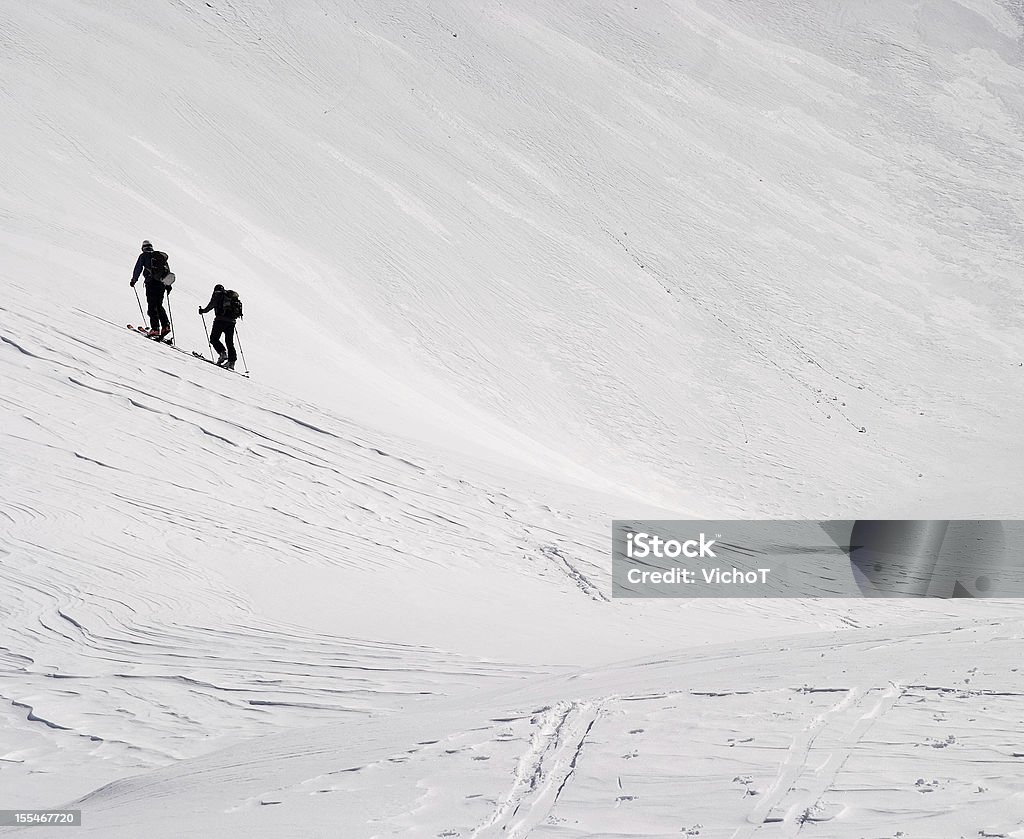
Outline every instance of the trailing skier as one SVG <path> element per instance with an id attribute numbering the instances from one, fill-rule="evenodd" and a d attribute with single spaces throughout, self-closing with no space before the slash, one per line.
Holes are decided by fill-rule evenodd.
<path id="1" fill-rule="evenodd" d="M 243 316 L 241 301 L 237 292 L 225 289 L 223 285 L 217 284 L 214 288 L 211 298 L 207 306 L 198 308 L 201 315 L 213 309 L 215 316 L 210 336 L 210 343 L 219 356 L 216 363 L 230 370 L 234 370 L 236 359 L 234 337 L 236 321 Z M 226 346 L 220 340 L 223 335 Z"/>
<path id="2" fill-rule="evenodd" d="M 169 295 L 174 276 L 170 271 L 167 254 L 159 251 L 155 251 L 150 241 L 146 240 L 142 242 L 141 251 L 134 269 L 130 285 L 135 287 L 140 275 L 144 277 L 149 319 L 151 328 L 147 336 L 162 339 L 171 331 L 170 321 L 164 305 L 164 296 L 165 292 Z"/>

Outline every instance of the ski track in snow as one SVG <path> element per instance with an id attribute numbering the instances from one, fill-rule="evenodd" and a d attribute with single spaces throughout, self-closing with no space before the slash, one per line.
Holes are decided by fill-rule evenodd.
<path id="1" fill-rule="evenodd" d="M 566 702 L 539 712 L 530 722 L 534 728 L 529 748 L 520 759 L 511 790 L 490 819 L 471 834 L 472 839 L 490 839 L 495 836 L 517 839 L 528 836 L 549 814 L 574 773 L 586 740 L 600 713 L 600 706 L 589 703 Z"/>
<path id="2" fill-rule="evenodd" d="M 877 632 L 841 633 L 688 653 L 525 683 L 440 705 L 412 731 L 463 726 L 424 740 L 410 732 L 407 748 L 366 763 L 248 798 L 243 808 L 250 812 L 268 801 L 293 812 L 318 812 L 308 802 L 326 795 L 340 799 L 333 812 L 350 812 L 355 800 L 381 786 L 406 792 L 374 811 L 367 827 L 351 826 L 355 836 L 475 837 L 662 836 L 679 835 L 734 839 L 751 836 L 895 836 L 1017 835 L 1024 812 L 1013 729 L 1021 719 L 1015 669 L 1006 668 L 1005 657 L 1022 636 L 1021 619 L 914 627 L 902 639 L 886 640 Z M 890 677 L 894 672 L 943 674 L 946 685 L 901 684 Z"/>
<path id="3" fill-rule="evenodd" d="M 834 704 L 813 718 L 794 738 L 780 767 L 779 772 L 748 817 L 749 827 L 736 831 L 734 839 L 745 839 L 766 824 L 782 824 L 782 831 L 779 835 L 794 836 L 806 820 L 816 820 L 821 796 L 828 790 L 838 771 L 875 719 L 894 705 L 901 692 L 897 685 L 881 691 L 852 688 Z M 827 752 L 823 763 L 814 767 L 811 757 L 817 753 L 816 742 L 825 731 L 843 727 L 845 733 L 839 738 L 840 748 Z M 804 780 L 804 775 L 811 775 L 810 780 Z"/>

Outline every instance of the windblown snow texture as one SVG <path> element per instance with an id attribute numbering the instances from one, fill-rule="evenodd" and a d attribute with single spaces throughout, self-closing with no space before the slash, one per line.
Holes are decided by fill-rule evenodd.
<path id="1" fill-rule="evenodd" d="M 994 0 L 585 2 L 131 2 L 0 3 L 0 476 L 0 809 L 74 805 L 84 811 L 80 837 L 577 836 L 1010 835 L 1022 831 L 1019 650 L 1024 624 L 1012 602 L 624 601 L 609 598 L 609 529 L 613 517 L 976 518 L 1021 516 L 1022 367 L 1019 224 L 1024 214 L 1022 29 L 1019 4 Z M 140 314 L 127 280 L 143 238 L 172 258 L 176 351 L 127 333 Z M 229 376 L 190 355 L 207 347 L 196 310 L 220 282 L 246 300 L 239 335 L 254 377 Z"/>

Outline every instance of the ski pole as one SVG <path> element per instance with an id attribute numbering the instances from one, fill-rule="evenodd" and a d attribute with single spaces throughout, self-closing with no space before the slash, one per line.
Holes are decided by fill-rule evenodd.
<path id="1" fill-rule="evenodd" d="M 173 323 L 173 317 L 170 302 L 170 288 L 168 288 L 166 298 L 168 318 L 171 330 L 169 343 L 173 346 L 175 345 L 175 337 Z"/>
<path id="2" fill-rule="evenodd" d="M 249 375 L 249 369 L 242 349 L 242 345 L 240 339 L 240 335 L 238 331 L 238 327 L 236 322 L 235 331 L 235 339 L 238 343 L 239 354 L 245 367 L 245 373 Z"/>
<path id="3" fill-rule="evenodd" d="M 141 302 L 137 288 L 133 285 L 132 287 L 135 294 L 140 311 L 140 314 L 144 324 L 146 321 L 146 316 L 141 304 Z"/>
<path id="4" fill-rule="evenodd" d="M 210 334 L 206 327 L 205 316 L 201 311 L 200 313 L 204 327 L 204 333 L 207 338 L 207 342 L 210 349 L 211 361 L 214 361 L 213 354 L 213 350 L 212 345 L 210 341 Z"/>

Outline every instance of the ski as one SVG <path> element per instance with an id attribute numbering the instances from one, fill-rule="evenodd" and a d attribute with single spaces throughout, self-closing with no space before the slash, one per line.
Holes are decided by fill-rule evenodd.
<path id="1" fill-rule="evenodd" d="M 165 340 L 158 342 L 163 344 L 169 348 L 181 353 L 193 356 L 211 365 L 220 367 L 215 361 L 196 351 L 191 352 Z M 94 318 L 112 326 L 118 326 L 115 322 L 81 309 L 76 309 L 76 311 Z M 137 332 L 145 337 L 145 333 L 149 331 L 148 327 L 127 324 L 126 326 L 130 331 Z M 250 378 L 249 373 L 238 370 L 229 370 L 229 371 L 247 379 Z"/>
<path id="2" fill-rule="evenodd" d="M 128 324 L 127 327 L 131 332 L 136 332 L 154 343 L 158 343 L 178 352 L 188 354 L 188 351 L 175 345 L 172 339 L 173 333 L 170 333 L 162 339 L 158 337 L 151 337 L 147 335 L 150 328 Z"/>
<path id="3" fill-rule="evenodd" d="M 219 368 L 236 374 L 249 379 L 249 373 L 224 367 L 216 363 L 215 361 L 196 351 L 191 351 L 194 357 Z"/>
<path id="4" fill-rule="evenodd" d="M 149 335 L 149 328 L 147 327 L 128 324 L 127 328 L 132 331 L 136 331 L 152 341 L 166 344 L 170 346 L 175 346 L 173 340 L 173 332 L 168 333 L 162 337 Z"/>
<path id="5" fill-rule="evenodd" d="M 153 337 L 148 334 L 150 330 L 149 327 L 141 326 L 136 326 L 128 323 L 127 327 L 129 330 L 136 331 L 144 335 L 145 337 L 149 338 Z"/>

